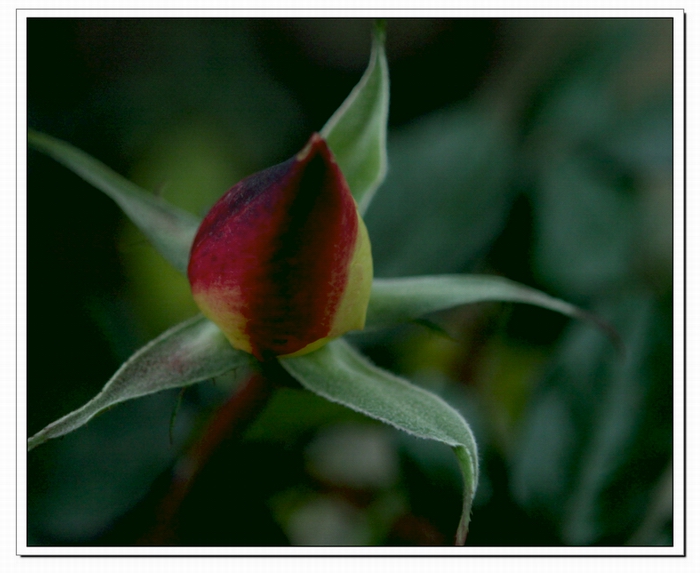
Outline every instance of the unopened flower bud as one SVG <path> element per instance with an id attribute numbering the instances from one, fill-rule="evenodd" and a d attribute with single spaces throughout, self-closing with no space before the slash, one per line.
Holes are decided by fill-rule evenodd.
<path id="1" fill-rule="evenodd" d="M 204 315 L 217 324 L 234 347 L 253 354 L 260 359 L 270 356 L 298 355 L 310 352 L 348 331 L 363 328 L 372 283 L 372 259 L 368 234 L 346 181 L 324 139 L 315 133 L 303 150 L 289 160 L 243 179 L 231 189 L 214 205 L 201 224 L 191 250 L 188 274 L 194 298 Z"/>

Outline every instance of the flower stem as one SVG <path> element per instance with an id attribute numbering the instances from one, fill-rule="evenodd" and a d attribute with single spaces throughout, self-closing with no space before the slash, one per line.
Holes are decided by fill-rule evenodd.
<path id="1" fill-rule="evenodd" d="M 139 540 L 140 545 L 166 545 L 174 542 L 176 537 L 177 517 L 180 508 L 200 473 L 214 453 L 224 442 L 239 438 L 267 405 L 276 386 L 295 384 L 275 359 L 262 363 L 261 372 L 253 373 L 219 409 L 214 415 L 202 434 L 179 460 L 175 463 L 169 488 L 156 510 L 156 525 Z"/>

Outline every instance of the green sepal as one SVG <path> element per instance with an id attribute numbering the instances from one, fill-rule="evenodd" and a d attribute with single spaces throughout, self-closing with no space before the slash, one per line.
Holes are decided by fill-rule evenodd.
<path id="1" fill-rule="evenodd" d="M 384 179 L 387 169 L 386 137 L 389 105 L 389 73 L 384 47 L 384 23 L 380 21 L 375 24 L 372 50 L 368 66 L 363 76 L 344 102 L 327 122 L 320 133 L 325 138 L 337 161 L 346 179 L 361 214 L 365 212 L 376 190 Z"/>
<path id="2" fill-rule="evenodd" d="M 113 199 L 130 219 L 146 236 L 160 253 L 179 271 L 186 274 L 190 248 L 200 222 L 197 217 L 174 206 L 161 198 L 147 192 L 118 174 L 86 153 L 63 141 L 42 133 L 29 129 L 28 134 L 28 142 L 34 148 L 47 154 Z"/>
<path id="3" fill-rule="evenodd" d="M 464 544 L 467 532 L 472 502 L 478 482 L 478 455 L 476 443 L 469 426 L 459 413 L 437 396 L 371 364 L 341 338 L 328 344 L 314 353 L 298 357 L 279 359 L 282 366 L 307 389 L 329 400 L 340 404 L 416 436 L 437 441 L 449 445 L 455 452 L 464 480 L 464 499 L 462 513 L 456 536 L 457 544 Z"/>
<path id="4" fill-rule="evenodd" d="M 28 440 L 29 450 L 49 440 L 66 434 L 78 429 L 99 413 L 119 403 L 171 388 L 183 387 L 218 376 L 228 371 L 248 365 L 252 359 L 248 354 L 233 349 L 221 332 L 214 324 L 202 316 L 198 315 L 170 329 L 143 347 L 125 362 L 95 397 L 80 408 L 51 423 Z"/>
<path id="5" fill-rule="evenodd" d="M 532 288 L 498 276 L 478 275 L 434 275 L 429 276 L 374 280 L 366 318 L 366 329 L 386 327 L 413 321 L 427 314 L 466 304 L 489 301 L 513 302 L 530 304 L 554 311 L 575 318 L 592 322 L 607 334 L 620 350 L 622 344 L 615 329 L 595 315 L 566 302 Z"/>

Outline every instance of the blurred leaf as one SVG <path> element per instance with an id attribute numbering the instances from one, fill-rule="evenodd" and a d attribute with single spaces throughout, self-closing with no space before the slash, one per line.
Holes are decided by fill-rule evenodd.
<path id="1" fill-rule="evenodd" d="M 610 123 L 601 138 L 600 145 L 625 167 L 642 175 L 652 170 L 671 171 L 673 158 L 673 104 L 672 95 L 651 101 L 634 113 L 621 115 L 618 120 Z"/>
<path id="2" fill-rule="evenodd" d="M 282 365 L 307 389 L 331 401 L 336 402 L 416 436 L 442 442 L 452 447 L 457 457 L 464 480 L 464 495 L 463 510 L 456 538 L 458 544 L 463 544 L 467 533 L 471 507 L 478 480 L 478 463 L 477 448 L 469 426 L 457 412 L 440 398 L 371 364 L 342 340 L 335 340 L 312 354 L 281 360 Z"/>
<path id="3" fill-rule="evenodd" d="M 619 281 L 629 272 L 632 260 L 633 218 L 636 214 L 634 202 L 615 181 L 575 156 L 550 154 L 542 169 L 541 185 L 537 193 L 535 212 L 537 233 L 534 256 L 536 268 L 545 280 L 563 291 L 582 296 L 590 296 Z"/>
<path id="4" fill-rule="evenodd" d="M 671 453 L 670 427 L 671 385 L 667 368 L 670 363 L 669 324 L 659 312 L 658 304 L 648 293 L 628 293 L 614 311 L 629 350 L 627 360 L 615 359 L 600 341 L 578 325 L 570 331 L 556 365 L 533 399 L 522 422 L 523 433 L 517 447 L 513 448 L 513 494 L 532 515 L 545 515 L 558 526 L 563 543 L 577 545 L 597 543 L 621 544 L 630 539 L 644 517 L 643 509 L 651 500 L 653 487 L 665 469 Z"/>
<path id="5" fill-rule="evenodd" d="M 585 31 L 571 57 L 566 59 L 539 88 L 532 106 L 523 160 L 525 171 L 535 174 L 531 183 L 535 222 L 535 246 L 533 257 L 539 280 L 579 298 L 591 297 L 619 284 L 638 268 L 644 254 L 636 235 L 647 236 L 648 226 L 639 220 L 638 193 L 651 173 L 657 180 L 662 172 L 670 173 L 672 150 L 672 93 L 670 80 L 672 73 L 672 22 L 654 19 L 634 21 L 625 19 L 618 22 L 608 20 L 580 24 Z"/>
<path id="6" fill-rule="evenodd" d="M 327 141 L 348 183 L 361 214 L 365 212 L 377 187 L 382 183 L 387 170 L 386 147 L 386 134 L 389 100 L 389 83 L 388 66 L 384 50 L 384 25 L 378 22 L 375 27 L 372 51 L 368 67 L 360 81 L 340 107 L 322 128 L 321 134 Z"/>
<path id="7" fill-rule="evenodd" d="M 34 449 L 27 460 L 28 479 L 34 482 L 33 494 L 27 498 L 27 511 L 33 522 L 32 530 L 40 536 L 36 544 L 47 545 L 65 544 L 89 545 L 112 526 L 117 519 L 148 494 L 156 479 L 168 471 L 182 447 L 187 443 L 197 424 L 196 410 L 190 405 L 184 404 L 176 420 L 173 445 L 169 443 L 168 426 L 177 394 L 168 390 L 136 400 L 131 400 L 94 418 L 84 427 L 53 442 L 50 447 Z"/>
<path id="8" fill-rule="evenodd" d="M 186 273 L 191 244 L 199 224 L 196 217 L 139 188 L 84 152 L 60 140 L 29 129 L 28 142 L 35 148 L 49 155 L 112 198 L 149 239 L 160 253 L 179 271 Z"/>
<path id="9" fill-rule="evenodd" d="M 64 435 L 82 426 L 97 414 L 118 403 L 171 388 L 186 386 L 224 373 L 235 368 L 249 364 L 249 355 L 233 349 L 217 327 L 202 316 L 198 316 L 170 329 L 138 351 L 118 370 L 97 396 L 80 408 L 50 424 L 27 441 L 29 450 L 51 439 Z"/>
<path id="10" fill-rule="evenodd" d="M 508 187 L 513 148 L 508 131 L 502 122 L 483 108 L 461 106 L 431 114 L 402 129 L 390 138 L 388 147 L 390 167 L 386 181 L 364 218 L 372 241 L 375 275 L 383 277 L 460 272 L 481 257 L 502 230 L 511 204 L 512 193 Z"/>

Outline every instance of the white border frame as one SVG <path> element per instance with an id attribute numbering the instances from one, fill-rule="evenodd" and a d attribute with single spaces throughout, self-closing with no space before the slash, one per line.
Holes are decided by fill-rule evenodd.
<path id="1" fill-rule="evenodd" d="M 685 77 L 685 23 L 683 10 L 630 10 L 613 8 L 604 10 L 538 10 L 524 9 L 490 10 L 479 9 L 413 10 L 307 10 L 283 9 L 271 11 L 255 9 L 230 10 L 114 9 L 16 9 L 17 115 L 16 120 L 17 180 L 17 423 L 17 487 L 16 550 L 18 555 L 33 556 L 89 555 L 96 556 L 158 555 L 163 556 L 208 555 L 218 556 L 540 556 L 684 556 L 686 549 L 686 490 L 685 379 L 685 195 Z M 426 548 L 377 547 L 147 547 L 27 547 L 26 542 L 26 446 L 26 202 L 26 18 L 31 17 L 192 17 L 203 14 L 209 17 L 300 17 L 309 16 L 348 17 L 511 17 L 635 17 L 674 18 L 673 62 L 674 68 L 673 171 L 674 183 L 674 477 L 674 544 L 670 547 L 434 547 Z"/>

